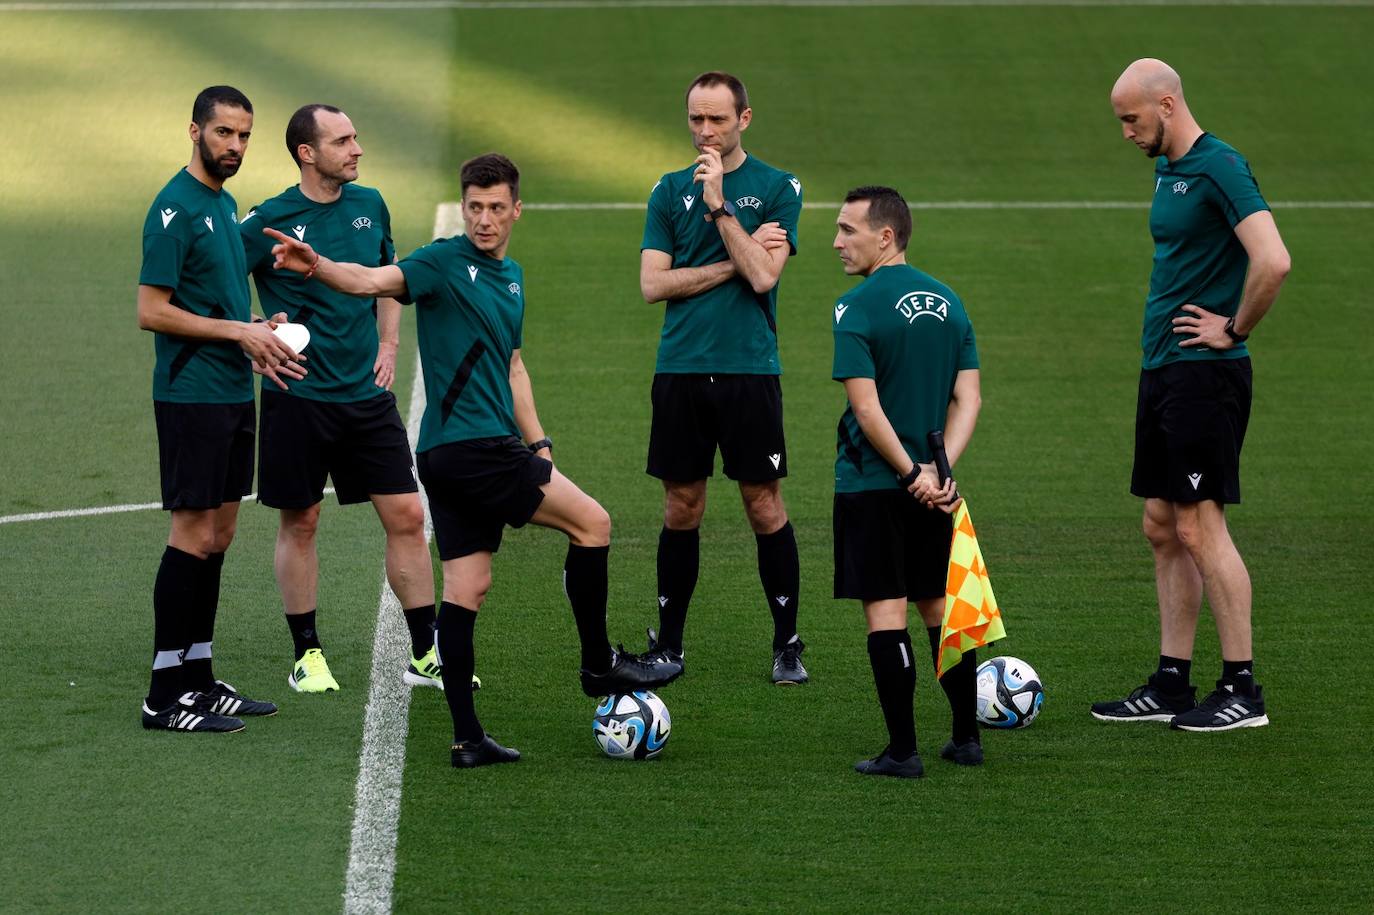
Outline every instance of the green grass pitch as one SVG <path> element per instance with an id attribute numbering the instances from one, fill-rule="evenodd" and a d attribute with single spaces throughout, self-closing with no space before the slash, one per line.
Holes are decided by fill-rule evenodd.
<path id="1" fill-rule="evenodd" d="M 711 484 L 700 582 L 688 625 L 690 674 L 665 692 L 675 729 L 662 759 L 635 765 L 604 760 L 591 736 L 592 703 L 576 690 L 574 628 L 558 581 L 564 538 L 534 528 L 508 534 L 478 630 L 479 712 L 491 731 L 526 754 L 520 765 L 463 773 L 449 769 L 443 697 L 421 690 L 411 701 L 393 900 L 396 911 L 801 910 L 1368 911 L 1374 785 L 1363 636 L 1371 593 L 1371 208 L 1275 210 L 1295 265 L 1278 304 L 1255 336 L 1256 400 L 1232 530 L 1254 578 L 1257 663 L 1274 724 L 1255 731 L 1207 736 L 1093 722 L 1086 705 L 1136 686 L 1154 661 L 1156 629 L 1152 567 L 1128 484 L 1140 314 L 1151 256 L 1144 209 L 918 210 L 910 259 L 956 288 L 974 317 L 983 365 L 984 410 L 960 475 L 1010 633 L 998 650 L 1030 660 L 1047 683 L 1045 713 L 1026 732 L 986 734 L 987 766 L 964 772 L 934 758 L 949 721 L 929 668 L 920 668 L 916 724 L 930 774 L 923 783 L 870 782 L 848 767 L 883 744 L 857 605 L 829 599 L 831 462 L 843 391 L 829 379 L 831 303 L 849 286 L 829 248 L 834 212 L 805 210 L 799 252 L 784 274 L 779 317 L 792 475 L 783 488 L 802 551 L 801 622 L 813 684 L 793 691 L 767 685 L 769 626 L 738 495 L 724 479 Z M 155 501 L 158 491 L 149 388 L 152 345 L 133 320 L 141 219 L 153 194 L 186 159 L 189 104 L 201 86 L 228 81 L 253 98 L 258 117 L 243 171 L 228 185 L 243 211 L 296 179 L 280 138 L 289 113 L 307 100 L 340 104 L 361 129 L 363 181 L 386 194 L 402 253 L 429 240 L 437 202 L 454 199 L 459 161 L 498 148 L 522 165 L 527 203 L 642 202 L 659 174 L 691 161 L 680 93 L 695 72 L 723 66 L 747 80 L 757 114 L 745 147 L 802 178 L 809 202 L 834 201 L 856 183 L 893 183 L 915 201 L 1147 201 L 1152 165 L 1120 137 L 1106 98 L 1115 75 L 1135 56 L 1161 56 L 1179 68 L 1200 123 L 1247 154 L 1270 201 L 1374 200 L 1368 52 L 1374 9 L 1360 6 L 1025 6 L 106 11 L 17 11 L 0 2 L 0 299 L 4 377 L 0 515 Z M 136 722 L 149 656 L 151 583 L 168 522 L 159 511 L 0 524 L 0 911 L 334 911 L 341 907 L 381 569 L 382 534 L 369 509 L 327 506 L 321 532 L 321 633 L 343 693 L 304 699 L 286 689 L 290 646 L 270 570 L 275 514 L 247 504 L 225 572 L 216 654 L 219 674 L 283 712 L 224 740 L 145 734 Z M 527 272 L 526 359 L 561 468 L 606 505 L 613 519 L 611 635 L 637 647 L 652 619 L 661 490 L 643 471 L 650 381 L 661 311 L 637 295 L 639 211 L 528 210 L 510 249 Z M 1219 668 L 1215 633 L 1202 621 L 1194 681 L 1207 688 Z M 396 388 L 404 404 L 415 368 L 409 344 Z"/>

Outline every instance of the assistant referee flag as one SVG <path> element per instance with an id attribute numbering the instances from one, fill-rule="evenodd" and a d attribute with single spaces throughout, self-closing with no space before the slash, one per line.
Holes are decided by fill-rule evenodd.
<path id="1" fill-rule="evenodd" d="M 958 664 L 964 652 L 989 644 L 1006 636 L 1000 612 L 994 595 L 965 500 L 961 502 L 955 514 L 946 589 L 946 601 L 940 639 L 940 648 L 937 666 L 937 678 L 942 677 L 945 671 Z"/>

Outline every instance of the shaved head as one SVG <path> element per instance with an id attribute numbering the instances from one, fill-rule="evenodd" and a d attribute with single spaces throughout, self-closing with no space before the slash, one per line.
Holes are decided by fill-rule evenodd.
<path id="1" fill-rule="evenodd" d="M 1164 61 L 1152 58 L 1143 58 L 1133 62 L 1121 74 L 1111 92 L 1114 99 L 1121 93 L 1140 93 L 1148 102 L 1155 103 L 1167 95 L 1181 101 L 1183 95 L 1181 80 L 1177 72 Z"/>
<path id="2" fill-rule="evenodd" d="M 1181 80 L 1177 72 L 1164 61 L 1152 58 L 1143 58 L 1133 62 L 1121 73 L 1112 89 L 1110 100 L 1115 114 L 1122 125 L 1123 136 L 1151 157 L 1163 155 L 1172 160 L 1185 153 L 1201 133 L 1184 100 Z"/>

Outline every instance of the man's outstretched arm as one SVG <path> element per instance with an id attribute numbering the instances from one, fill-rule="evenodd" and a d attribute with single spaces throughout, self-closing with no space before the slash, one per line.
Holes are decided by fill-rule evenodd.
<path id="1" fill-rule="evenodd" d="M 335 262 L 318 254 L 311 246 L 271 228 L 264 228 L 264 233 L 278 240 L 272 249 L 274 269 L 287 269 L 305 276 L 316 278 L 334 290 L 355 296 L 374 297 L 409 298 L 405 277 L 400 267 L 394 264 L 377 267 L 367 267 L 359 264 Z"/>

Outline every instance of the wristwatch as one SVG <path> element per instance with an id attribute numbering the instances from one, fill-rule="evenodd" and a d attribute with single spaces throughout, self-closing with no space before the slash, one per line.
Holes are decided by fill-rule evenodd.
<path id="1" fill-rule="evenodd" d="M 713 222 L 722 216 L 736 217 L 736 210 L 733 204 L 729 200 L 725 200 L 720 207 L 710 211 L 707 217 Z"/>
<path id="2" fill-rule="evenodd" d="M 547 448 L 552 452 L 553 444 L 552 439 L 547 436 L 539 440 L 528 445 L 528 450 L 532 453 L 536 453 L 540 450 Z"/>
<path id="3" fill-rule="evenodd" d="M 1231 340 L 1235 344 L 1244 343 L 1248 338 L 1249 334 L 1241 334 L 1234 329 L 1235 317 L 1229 317 L 1224 327 L 1224 331 Z"/>

